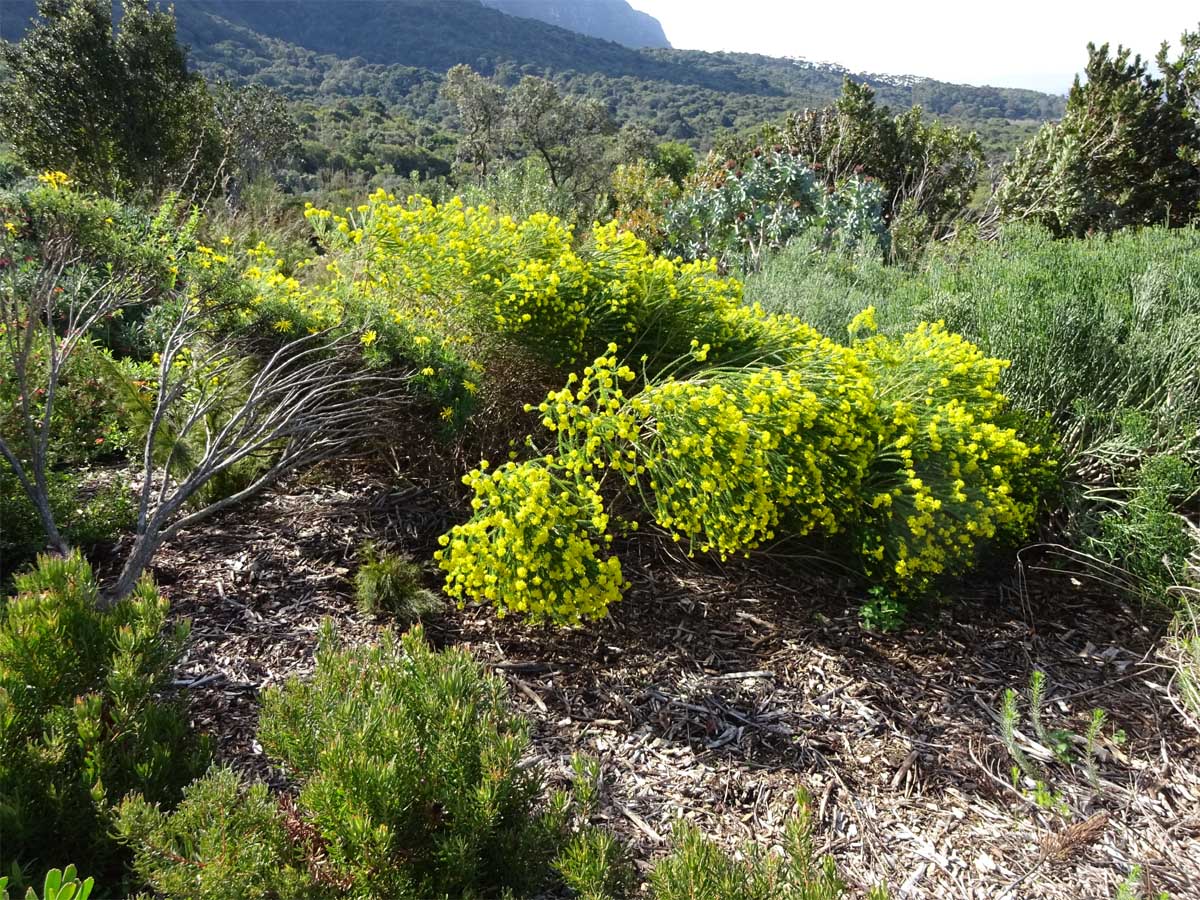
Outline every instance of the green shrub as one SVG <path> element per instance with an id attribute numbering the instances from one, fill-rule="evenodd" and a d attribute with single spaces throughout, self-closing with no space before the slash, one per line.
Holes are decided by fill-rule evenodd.
<path id="1" fill-rule="evenodd" d="M 1200 588 L 1182 590 L 1180 611 L 1176 619 L 1171 645 L 1175 658 L 1175 687 L 1182 709 L 1191 716 L 1194 724 L 1200 728 Z"/>
<path id="2" fill-rule="evenodd" d="M 1116 510 L 1105 513 L 1101 518 L 1099 535 L 1094 542 L 1097 549 L 1134 578 L 1141 591 L 1160 602 L 1166 599 L 1170 588 L 1188 580 L 1189 559 L 1197 550 L 1197 543 L 1178 511 L 1200 492 L 1200 468 L 1195 469 L 1179 456 L 1168 454 L 1149 456 L 1134 475 L 1126 495 L 1116 503 Z"/>
<path id="3" fill-rule="evenodd" d="M 361 613 L 372 616 L 386 613 L 404 627 L 413 624 L 423 616 L 437 611 L 441 605 L 436 595 L 422 587 L 420 566 L 396 553 L 381 550 L 374 542 L 367 542 L 359 550 L 359 568 L 354 578 L 356 602 Z"/>
<path id="4" fill-rule="evenodd" d="M 51 472 L 48 479 L 51 508 L 62 533 L 71 546 L 88 548 L 114 539 L 135 524 L 135 513 L 131 494 L 121 483 L 114 482 L 87 495 L 83 492 L 78 478 L 72 473 L 60 470 Z M 46 536 L 35 509 L 10 469 L 4 463 L 0 468 L 0 520 L 5 524 L 0 536 L 0 580 L 29 564 L 46 545 Z"/>
<path id="5" fill-rule="evenodd" d="M 582 900 L 618 900 L 632 895 L 636 877 L 625 846 L 608 831 L 600 828 L 588 827 L 571 836 L 554 861 L 554 865 L 565 884 Z"/>
<path id="6" fill-rule="evenodd" d="M 158 895 L 176 900 L 289 900 L 321 896 L 329 886 L 321 881 L 320 839 L 303 828 L 293 831 L 281 805 L 261 782 L 247 786 L 231 769 L 215 768 L 185 789 L 183 799 L 174 813 L 167 813 L 138 794 L 130 794 L 118 809 L 116 827 L 120 840 L 133 849 L 133 869 Z M 296 837 L 308 837 L 307 845 Z"/>
<path id="7" fill-rule="evenodd" d="M 528 748 L 527 724 L 509 709 L 503 680 L 485 675 L 468 653 L 458 650 L 432 651 L 418 626 L 398 641 L 388 633 L 375 648 L 338 648 L 329 629 L 322 636 L 314 678 L 270 690 L 264 696 L 258 739 L 301 785 L 298 802 L 326 846 L 331 877 L 351 883 L 353 896 L 387 898 L 463 897 L 492 895 L 505 888 L 525 889 L 545 875 L 548 824 L 535 811 L 541 787 L 536 772 L 519 765 Z"/>
<path id="8" fill-rule="evenodd" d="M 38 875 L 48 870 L 47 850 L 79 861 L 104 880 L 120 878 L 121 850 L 109 835 L 111 806 L 132 789 L 168 804 L 207 763 L 207 746 L 194 740 L 182 710 L 157 696 L 167 683 L 187 633 L 185 625 L 165 632 L 167 603 L 145 579 L 130 598 L 103 612 L 97 608 L 98 592 L 90 567 L 77 553 L 69 558 L 40 557 L 35 569 L 15 577 L 16 594 L 0 608 L 0 797 L 0 831 L 4 836 L 0 862 L 7 871 L 14 863 Z"/>
<path id="9" fill-rule="evenodd" d="M 735 860 L 706 838 L 693 826 L 683 823 L 676 828 L 672 852 L 655 867 L 650 879 L 654 900 L 694 900 L 699 897 L 717 900 L 838 900 L 846 895 L 847 886 L 838 878 L 832 857 L 817 860 L 812 843 L 812 812 L 807 794 L 802 791 L 797 796 L 798 810 L 787 822 L 782 856 L 765 853 L 758 847 L 752 848 L 743 862 Z M 886 900 L 887 891 L 878 887 L 870 896 L 876 900 Z"/>

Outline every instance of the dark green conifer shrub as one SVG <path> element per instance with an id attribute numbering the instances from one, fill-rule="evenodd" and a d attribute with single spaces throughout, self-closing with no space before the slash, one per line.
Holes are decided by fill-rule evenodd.
<path id="1" fill-rule="evenodd" d="M 294 841 L 287 815 L 262 782 L 246 785 L 231 769 L 215 768 L 184 790 L 184 798 L 174 813 L 167 813 L 137 793 L 125 798 L 118 811 L 117 830 L 121 840 L 133 849 L 135 870 L 160 896 L 185 900 L 227 900 L 235 897 L 250 900 L 295 900 L 325 896 L 330 885 L 322 885 L 318 838 L 312 838 L 309 853 L 313 866 L 306 865 L 304 841 Z"/>
<path id="2" fill-rule="evenodd" d="M 494 896 L 502 890 L 528 888 L 546 869 L 551 822 L 537 813 L 541 786 L 535 770 L 519 765 L 528 748 L 527 724 L 509 708 L 503 679 L 486 675 L 468 653 L 456 649 L 434 652 L 418 627 L 398 640 L 388 633 L 376 647 L 340 648 L 329 629 L 323 635 L 313 678 L 293 681 L 265 693 L 258 735 L 264 747 L 302 785 L 297 802 L 324 842 L 332 877 L 350 882 L 354 897 L 403 898 Z"/>
<path id="3" fill-rule="evenodd" d="M 437 610 L 441 604 L 436 595 L 422 587 L 420 566 L 399 554 L 380 549 L 374 542 L 365 542 L 359 550 L 360 565 L 355 577 L 355 596 L 360 611 L 365 615 L 389 614 L 402 626 L 412 625 L 426 615 Z"/>
<path id="4" fill-rule="evenodd" d="M 0 606 L 0 835 L 0 864 L 7 873 L 15 864 L 36 881 L 57 860 L 72 859 L 110 885 L 121 876 L 121 849 L 109 835 L 111 807 L 132 789 L 165 804 L 176 800 L 182 787 L 207 766 L 207 747 L 193 738 L 182 710 L 160 698 L 187 634 L 186 626 L 164 627 L 168 604 L 145 579 L 130 598 L 105 611 L 98 608 L 98 591 L 90 567 L 77 553 L 68 558 L 40 557 L 34 569 L 15 578 L 16 595 Z"/>

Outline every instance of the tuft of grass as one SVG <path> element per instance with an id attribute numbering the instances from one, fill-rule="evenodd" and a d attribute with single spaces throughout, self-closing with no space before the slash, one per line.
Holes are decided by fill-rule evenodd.
<path id="1" fill-rule="evenodd" d="M 787 820 L 783 855 L 767 854 L 753 847 L 743 861 L 735 860 L 689 824 L 680 824 L 675 830 L 673 851 L 654 868 L 650 881 L 654 900 L 694 900 L 698 898 L 720 898 L 724 900 L 839 900 L 846 895 L 847 887 L 839 877 L 832 857 L 817 858 L 813 843 L 813 819 L 810 796 L 801 789 L 797 794 L 797 812 Z M 887 900 L 887 889 L 881 886 L 870 892 L 870 900 Z"/>
<path id="2" fill-rule="evenodd" d="M 1171 641 L 1173 651 L 1175 672 L 1174 686 L 1177 705 L 1184 716 L 1196 729 L 1200 731 L 1200 589 L 1179 589 L 1180 607 Z"/>
<path id="3" fill-rule="evenodd" d="M 438 611 L 442 605 L 437 595 L 422 586 L 420 565 L 396 553 L 383 550 L 373 542 L 366 542 L 360 548 L 358 554 L 360 564 L 354 579 L 356 601 L 360 612 L 367 616 L 389 615 L 402 627 L 413 624 L 425 616 Z"/>

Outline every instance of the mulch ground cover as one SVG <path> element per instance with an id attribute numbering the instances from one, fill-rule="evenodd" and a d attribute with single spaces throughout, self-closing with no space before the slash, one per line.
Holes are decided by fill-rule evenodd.
<path id="1" fill-rule="evenodd" d="M 577 629 L 555 629 L 497 617 L 488 609 L 452 608 L 424 623 L 433 643 L 462 645 L 510 682 L 513 701 L 533 723 L 533 752 L 552 783 L 566 778 L 572 752 L 599 758 L 605 775 L 599 816 L 629 844 L 644 871 L 668 849 L 673 823 L 684 817 L 731 850 L 778 843 L 798 785 L 810 791 L 816 810 L 816 842 L 858 894 L 883 881 L 898 898 L 1109 898 L 1137 865 L 1148 888 L 1175 898 L 1200 897 L 1200 736 L 1179 717 L 1169 695 L 1170 669 L 1159 656 L 1165 627 L 1089 585 L 1035 572 L 972 586 L 891 636 L 864 631 L 845 586 L 774 558 L 722 568 L 679 560 L 671 546 L 646 535 L 622 548 L 625 573 L 634 586 L 608 620 Z M 320 625 L 330 617 L 347 639 L 369 641 L 388 623 L 359 615 L 351 597 L 355 548 L 369 537 L 428 561 L 437 537 L 453 523 L 453 485 L 396 487 L 395 480 L 352 467 L 294 483 L 178 536 L 155 560 L 154 573 L 177 614 L 193 621 L 191 644 L 176 677 L 199 727 L 216 736 L 219 761 L 283 787 L 287 783 L 254 741 L 259 693 L 266 687 L 310 670 Z M 1017 739 L 1052 793 L 1039 804 L 1031 778 L 1014 783 L 996 715 L 1006 688 L 1025 692 L 1034 669 L 1046 673 L 1046 727 L 1067 730 L 1068 766 L 1038 741 L 1024 718 Z M 1103 741 L 1094 781 L 1078 761 L 1091 709 L 1107 712 L 1106 735 L 1122 729 L 1126 742 Z"/>

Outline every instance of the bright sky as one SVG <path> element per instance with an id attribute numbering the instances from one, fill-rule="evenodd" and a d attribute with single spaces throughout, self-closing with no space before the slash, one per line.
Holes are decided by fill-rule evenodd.
<path id="1" fill-rule="evenodd" d="M 744 51 L 836 63 L 855 71 L 926 76 L 949 82 L 1021 87 L 1064 93 L 1085 61 L 1087 41 L 1125 45 L 1151 59 L 1164 38 L 1176 46 L 1180 33 L 1200 27 L 1200 3 L 1190 0 L 974 0 L 731 0 L 629 0 L 632 6 L 658 17 L 673 46 L 684 49 Z"/>

